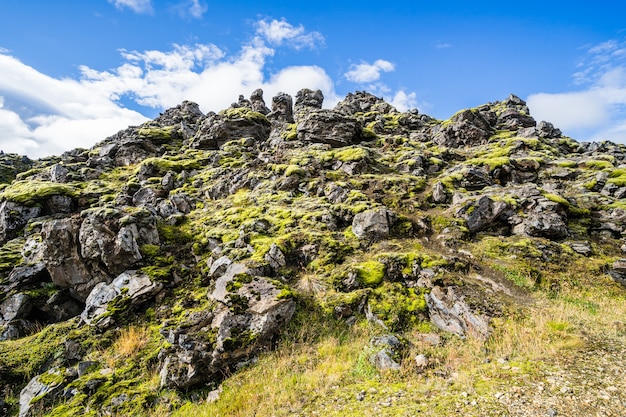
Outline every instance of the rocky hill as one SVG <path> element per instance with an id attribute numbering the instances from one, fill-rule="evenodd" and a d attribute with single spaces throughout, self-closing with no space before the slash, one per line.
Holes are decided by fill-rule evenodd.
<path id="1" fill-rule="evenodd" d="M 75 149 L 60 156 L 34 161 L 15 155 L 0 155 L 0 394 L 0 415 L 36 416 L 167 415 L 551 415 L 623 415 L 626 409 L 626 387 L 622 375 L 626 342 L 626 146 L 608 142 L 583 144 L 563 135 L 552 123 L 534 121 L 524 101 L 513 95 L 504 100 L 461 111 L 443 122 L 414 111 L 402 112 L 366 91 L 350 94 L 332 110 L 322 109 L 322 92 L 303 89 L 294 97 L 279 93 L 267 108 L 260 90 L 218 113 L 203 114 L 195 103 L 185 102 L 145 124 L 123 130 L 89 149 Z"/>

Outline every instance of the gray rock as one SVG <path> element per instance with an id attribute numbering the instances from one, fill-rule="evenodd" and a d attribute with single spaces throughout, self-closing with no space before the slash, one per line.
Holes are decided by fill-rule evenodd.
<path id="1" fill-rule="evenodd" d="M 401 365 L 393 359 L 393 353 L 388 349 L 382 349 L 369 357 L 369 361 L 374 367 L 380 371 L 401 371 Z"/>
<path id="2" fill-rule="evenodd" d="M 434 185 L 432 191 L 432 202 L 436 204 L 445 204 L 448 199 L 448 194 L 443 184 L 439 181 L 437 181 Z"/>
<path id="3" fill-rule="evenodd" d="M 264 258 L 268 263 L 273 270 L 277 271 L 286 265 L 286 261 L 285 256 L 279 247 L 275 243 L 271 245 L 269 250 L 264 257 Z"/>
<path id="4" fill-rule="evenodd" d="M 283 93 L 278 93 L 272 100 L 272 107 L 271 112 L 267 115 L 268 119 L 286 123 L 294 123 L 293 112 L 293 102 L 292 98 L 289 94 Z"/>
<path id="5" fill-rule="evenodd" d="M 467 303 L 456 292 L 453 287 L 449 287 L 445 290 L 437 286 L 432 289 L 430 293 L 425 295 L 431 321 L 436 326 L 442 330 L 456 334 L 465 338 L 468 334 L 481 339 L 486 340 L 489 334 L 489 326 L 487 318 L 477 314 L 473 313 Z"/>
<path id="6" fill-rule="evenodd" d="M 303 119 L 299 121 L 297 128 L 297 136 L 299 140 L 310 143 L 323 143 L 331 145 L 333 147 L 340 147 L 350 145 L 361 141 L 361 134 L 362 128 L 356 119 L 332 110 L 317 110 L 308 113 Z"/>
<path id="7" fill-rule="evenodd" d="M 433 140 L 437 145 L 456 148 L 459 147 L 480 145 L 486 143 L 492 131 L 490 124 L 480 113 L 469 110 L 464 110 L 454 115 L 449 123 L 445 125 L 437 125 L 433 130 Z"/>
<path id="8" fill-rule="evenodd" d="M 250 101 L 251 109 L 262 114 L 267 115 L 270 111 L 266 106 L 263 97 L 263 89 L 256 89 L 251 93 Z"/>
<path id="9" fill-rule="evenodd" d="M 352 116 L 359 113 L 365 113 L 376 112 L 382 114 L 394 113 L 398 111 L 390 104 L 387 103 L 382 99 L 364 91 L 358 91 L 355 93 L 348 93 L 344 100 L 338 103 L 334 109 L 339 112 L 346 115 Z"/>
<path id="10" fill-rule="evenodd" d="M 461 208 L 455 210 L 455 216 L 465 219 L 470 233 L 474 233 L 489 228 L 501 216 L 506 212 L 509 207 L 508 204 L 502 201 L 495 201 L 488 197 L 483 196 L 476 200 L 463 204 Z"/>
<path id="11" fill-rule="evenodd" d="M 50 169 L 50 178 L 52 182 L 62 183 L 66 182 L 69 171 L 66 167 L 61 164 L 54 164 Z"/>
<path id="12" fill-rule="evenodd" d="M 352 223 L 352 231 L 359 239 L 376 240 L 384 239 L 389 237 L 392 223 L 393 223 L 395 216 L 391 211 L 384 207 L 376 209 L 369 210 L 356 214 Z"/>
<path id="13" fill-rule="evenodd" d="M 238 140 L 242 138 L 251 138 L 256 142 L 260 142 L 265 141 L 269 138 L 271 123 L 263 114 L 244 108 L 230 109 L 207 118 L 202 123 L 198 131 L 194 137 L 192 145 L 196 148 L 203 149 L 219 149 L 226 143 L 233 140 Z"/>
<path id="14" fill-rule="evenodd" d="M 33 264 L 20 265 L 12 269 L 7 278 L 7 283 L 3 285 L 0 285 L 0 289 L 6 293 L 15 290 L 24 289 L 42 282 L 46 282 L 50 281 L 50 277 L 44 263 L 41 262 Z"/>
<path id="15" fill-rule="evenodd" d="M 425 354 L 419 354 L 414 358 L 416 370 L 419 374 L 420 373 L 424 372 L 427 368 L 429 364 L 429 361 Z"/>
<path id="16" fill-rule="evenodd" d="M 304 118 L 309 112 L 321 109 L 323 103 L 324 97 L 321 90 L 302 89 L 297 92 L 294 110 L 295 121 L 298 122 Z"/>
<path id="17" fill-rule="evenodd" d="M 209 276 L 212 278 L 217 278 L 224 275 L 229 266 L 233 263 L 227 256 L 222 256 L 216 260 L 212 263 L 209 272 Z"/>
<path id="18" fill-rule="evenodd" d="M 519 224 L 512 229 L 513 234 L 520 234 L 530 236 L 544 237 L 550 239 L 556 240 L 566 238 L 569 234 L 568 229 L 562 217 L 556 213 L 550 212 L 544 212 L 540 213 L 532 212 Z"/>
<path id="19" fill-rule="evenodd" d="M 191 319 L 177 330 L 167 332 L 168 341 L 175 346 L 164 359 L 160 372 L 161 386 L 185 388 L 202 383 L 218 380 L 231 369 L 236 369 L 240 363 L 248 363 L 257 351 L 270 347 L 272 340 L 289 321 L 295 309 L 295 303 L 292 298 L 281 296 L 281 290 L 267 278 L 252 275 L 257 272 L 241 264 L 231 264 L 223 276 L 216 281 L 215 288 L 208 297 L 218 303 L 216 310 Z"/>
<path id="20" fill-rule="evenodd" d="M 110 279 L 108 275 L 100 269 L 90 267 L 84 262 L 79 252 L 78 234 L 80 223 L 80 219 L 73 217 L 48 221 L 43 224 L 41 233 L 43 246 L 42 250 L 44 263 L 50 275 L 52 282 L 61 288 L 66 288 L 70 290 L 73 297 L 81 301 L 85 300 L 89 293 L 96 284 Z"/>
<path id="21" fill-rule="evenodd" d="M 19 417 L 32 417 L 42 415 L 43 408 L 52 403 L 58 396 L 61 392 L 64 386 L 72 378 L 57 369 L 51 369 L 46 376 L 46 380 L 52 380 L 55 382 L 45 383 L 41 382 L 41 375 L 32 378 L 25 387 L 21 390 L 19 400 Z M 55 376 L 52 378 L 49 376 Z"/>
<path id="22" fill-rule="evenodd" d="M 33 307 L 30 297 L 26 294 L 17 293 L 4 300 L 0 305 L 0 325 L 3 322 L 9 322 L 16 319 L 25 319 L 31 311 Z"/>
<path id="23" fill-rule="evenodd" d="M 608 272 L 611 277 L 617 282 L 626 287 L 626 259 L 622 258 L 615 261 L 612 265 Z"/>
<path id="24" fill-rule="evenodd" d="M 591 255 L 593 251 L 591 245 L 588 241 L 579 241 L 577 242 L 567 242 L 568 246 L 577 253 L 587 257 Z"/>
<path id="25" fill-rule="evenodd" d="M 21 229 L 26 225 L 29 220 L 39 216 L 43 210 L 39 206 L 29 207 L 10 201 L 2 201 L 0 204 L 0 244 L 4 244 L 8 240 L 14 238 Z"/>
<path id="26" fill-rule="evenodd" d="M 113 280 L 110 284 L 100 283 L 95 286 L 85 301 L 85 307 L 81 315 L 81 320 L 85 323 L 103 329 L 108 327 L 113 324 L 115 318 L 111 315 L 106 315 L 102 317 L 108 310 L 109 303 L 116 299 L 127 299 L 127 309 L 131 309 L 144 303 L 156 295 L 164 286 L 160 283 L 151 281 L 149 277 L 136 271 L 126 271 Z"/>

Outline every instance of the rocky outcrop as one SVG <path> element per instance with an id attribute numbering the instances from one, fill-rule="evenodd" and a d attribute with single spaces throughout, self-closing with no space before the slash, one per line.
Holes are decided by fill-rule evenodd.
<path id="1" fill-rule="evenodd" d="M 433 324 L 442 330 L 456 334 L 462 337 L 471 336 L 486 340 L 490 332 L 488 318 L 475 314 L 465 301 L 462 296 L 458 295 L 453 286 L 446 289 L 436 286 L 425 296 L 428 308 L 430 319 Z"/>
<path id="2" fill-rule="evenodd" d="M 492 132 L 492 128 L 489 123 L 480 112 L 471 110 L 465 110 L 458 113 L 451 118 L 449 123 L 440 125 L 433 128 L 433 140 L 437 145 L 456 148 L 460 147 L 480 145 L 486 143 Z"/>
<path id="3" fill-rule="evenodd" d="M 298 139 L 306 143 L 324 143 L 336 147 L 347 146 L 362 141 L 362 128 L 356 119 L 332 110 L 318 110 L 309 113 L 298 123 L 297 130 L 297 135 Z"/>
<path id="4" fill-rule="evenodd" d="M 389 237 L 395 215 L 388 209 L 383 207 L 378 209 L 368 210 L 354 216 L 352 223 L 352 231 L 358 238 L 372 241 L 384 239 Z"/>
<path id="5" fill-rule="evenodd" d="M 227 142 L 244 138 L 251 138 L 255 141 L 266 141 L 269 137 L 271 124 L 264 114 L 254 111 L 247 107 L 240 107 L 236 108 L 232 108 L 206 118 L 202 123 L 192 142 L 193 146 L 200 149 L 218 149 Z"/>
<path id="6" fill-rule="evenodd" d="M 128 311 L 144 303 L 152 298 L 162 290 L 163 286 L 161 283 L 152 281 L 148 276 L 137 271 L 127 271 L 117 276 L 109 285 L 101 282 L 95 286 L 85 301 L 85 307 L 81 315 L 82 322 L 96 327 L 103 330 L 109 327 L 120 318 L 119 314 L 124 314 Z"/>
<path id="7" fill-rule="evenodd" d="M 266 347 L 290 319 L 295 309 L 295 304 L 288 291 L 282 290 L 274 283 L 267 278 L 251 275 L 252 270 L 241 264 L 231 264 L 223 275 L 217 279 L 214 291 L 208 296 L 219 304 L 213 311 L 200 312 L 189 318 L 183 325 L 173 329 L 164 329 L 162 332 L 173 347 L 164 359 L 160 373 L 162 386 L 186 388 L 205 382 L 219 380 L 224 372 L 242 365 L 252 358 L 255 353 Z"/>
<path id="8" fill-rule="evenodd" d="M 39 206 L 30 207 L 10 201 L 2 201 L 0 204 L 0 243 L 3 243 L 10 239 L 14 238 L 17 234 L 26 224 L 29 220 L 39 216 L 42 210 Z"/>

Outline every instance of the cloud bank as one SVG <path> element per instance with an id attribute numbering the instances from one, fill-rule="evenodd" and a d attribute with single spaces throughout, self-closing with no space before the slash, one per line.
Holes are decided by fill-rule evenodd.
<path id="1" fill-rule="evenodd" d="M 185 100 L 196 101 L 204 111 L 217 111 L 227 107 L 241 94 L 248 95 L 257 88 L 263 88 L 266 102 L 279 92 L 294 94 L 303 87 L 322 90 L 326 98 L 325 105 L 332 106 L 339 101 L 333 81 L 323 68 L 314 65 L 286 67 L 265 75 L 267 60 L 275 54 L 277 46 L 314 48 L 324 40 L 317 32 L 308 32 L 301 26 L 294 26 L 283 20 L 262 20 L 257 25 L 256 35 L 235 54 L 227 54 L 214 44 L 174 45 L 170 51 L 121 51 L 122 64 L 117 67 L 103 71 L 84 66 L 79 67 L 80 75 L 78 79 L 59 79 L 51 77 L 21 62 L 6 51 L 0 51 L 0 129 L 0 149 L 6 152 L 14 152 L 39 157 L 55 154 L 77 147 L 86 148 L 124 128 L 144 122 L 148 119 L 138 112 L 124 107 L 121 102 L 126 101 L 160 110 L 174 106 Z M 116 0 L 126 7 L 146 7 L 149 2 Z"/>
<path id="2" fill-rule="evenodd" d="M 576 91 L 557 93 L 539 93 L 530 95 L 527 100 L 531 112 L 536 119 L 551 121 L 566 134 L 581 140 L 597 141 L 608 140 L 616 142 L 626 143 L 626 77 L 626 42 L 612 40 L 587 47 L 584 60 L 579 63 L 577 72 L 573 74 L 574 84 L 580 88 Z"/>

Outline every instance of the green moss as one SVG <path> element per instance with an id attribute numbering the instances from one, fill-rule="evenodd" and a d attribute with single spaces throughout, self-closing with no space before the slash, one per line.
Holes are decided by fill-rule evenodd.
<path id="1" fill-rule="evenodd" d="M 252 121 L 256 123 L 260 123 L 268 125 L 270 124 L 266 116 L 261 113 L 257 112 L 245 107 L 240 107 L 238 108 L 231 108 L 221 111 L 220 114 L 231 120 L 244 119 Z"/>
<path id="2" fill-rule="evenodd" d="M 362 286 L 371 288 L 376 287 L 381 284 L 385 276 L 386 268 L 384 264 L 380 262 L 376 261 L 366 261 L 355 266 L 354 268 L 357 273 L 357 277 L 359 282 Z"/>
<path id="3" fill-rule="evenodd" d="M 238 349 L 242 349 L 250 346 L 255 343 L 259 335 L 251 330 L 239 331 L 235 328 L 231 333 L 230 337 L 223 339 L 223 346 L 225 351 L 232 351 Z"/>
<path id="4" fill-rule="evenodd" d="M 288 165 L 284 171 L 284 175 L 287 177 L 294 175 L 296 175 L 300 177 L 305 177 L 306 175 L 306 171 L 302 168 L 300 166 L 294 165 Z"/>
<path id="5" fill-rule="evenodd" d="M 56 363 L 62 361 L 64 350 L 64 343 L 67 339 L 69 331 L 76 325 L 73 320 L 49 325 L 39 332 L 35 334 L 19 339 L 0 342 L 0 374 L 4 381 L 15 381 L 24 382 L 38 374 L 43 370 L 44 366 Z"/>
<path id="6" fill-rule="evenodd" d="M 609 174 L 609 178 L 607 182 L 613 184 L 614 184 L 620 187 L 626 186 L 626 169 L 613 169 Z"/>
<path id="7" fill-rule="evenodd" d="M 362 129 L 362 136 L 365 141 L 375 140 L 378 139 L 378 135 L 370 128 L 366 127 Z"/>
<path id="8" fill-rule="evenodd" d="M 12 269 L 22 263 L 23 259 L 21 253 L 25 240 L 24 238 L 19 238 L 6 242 L 0 249 L 0 275 L 10 271 Z"/>
<path id="9" fill-rule="evenodd" d="M 297 123 L 287 124 L 287 129 L 282 133 L 282 137 L 284 140 L 291 141 L 297 139 Z"/>
<path id="10" fill-rule="evenodd" d="M 23 181 L 15 181 L 0 193 L 0 199 L 6 200 L 29 206 L 33 206 L 41 202 L 47 198 L 56 195 L 68 196 L 74 198 L 78 196 L 79 192 L 77 188 L 71 185 L 44 181 L 38 181 L 27 180 Z"/>
<path id="11" fill-rule="evenodd" d="M 152 127 L 146 126 L 138 129 L 137 134 L 142 138 L 164 142 L 168 141 L 172 139 L 172 134 L 175 126 L 160 127 Z"/>
<path id="12" fill-rule="evenodd" d="M 612 162 L 604 160 L 587 160 L 582 163 L 582 165 L 594 170 L 607 170 L 615 168 Z"/>
<path id="13" fill-rule="evenodd" d="M 413 288 L 407 288 L 404 284 L 398 283 L 384 282 L 381 286 L 373 290 L 368 299 L 371 311 L 380 318 L 391 331 L 399 331 L 415 325 L 427 319 L 427 307 L 424 295 L 420 290 Z"/>
<path id="14" fill-rule="evenodd" d="M 368 150 L 362 147 L 347 147 L 334 152 L 334 158 L 342 162 L 352 162 L 357 161 L 368 158 L 369 154 Z"/>

